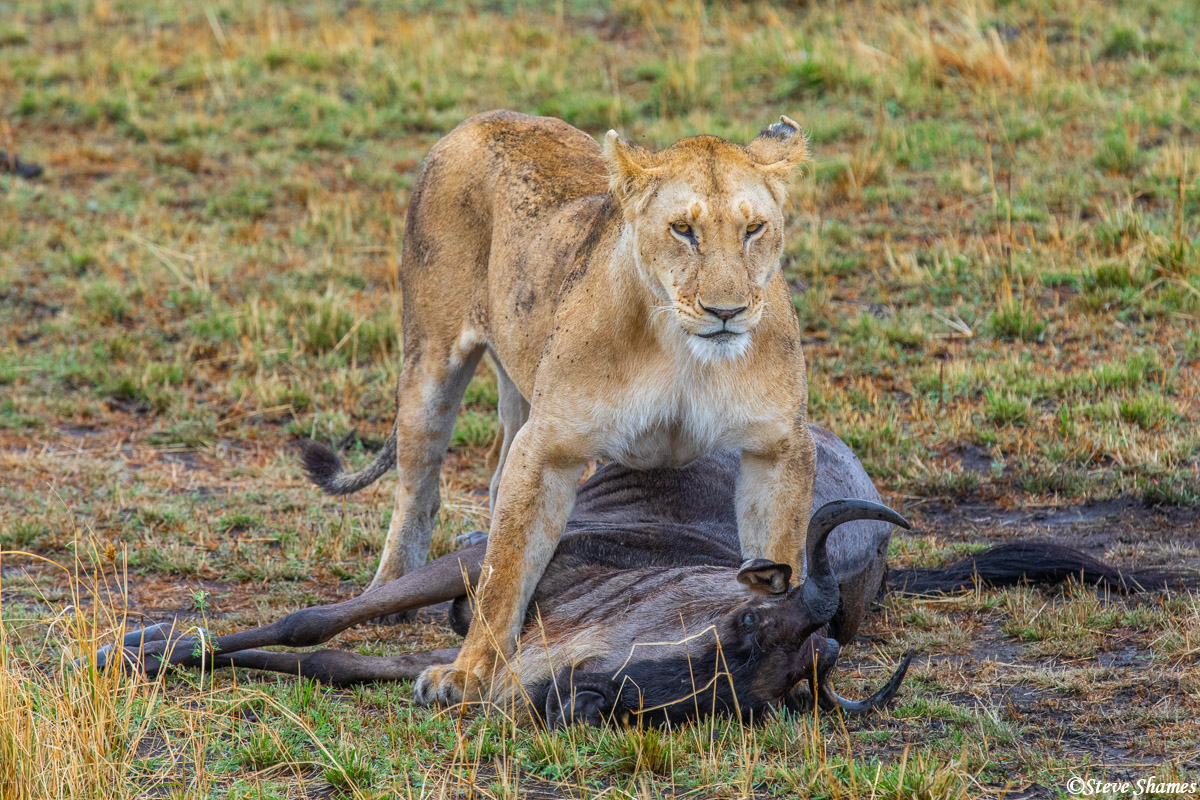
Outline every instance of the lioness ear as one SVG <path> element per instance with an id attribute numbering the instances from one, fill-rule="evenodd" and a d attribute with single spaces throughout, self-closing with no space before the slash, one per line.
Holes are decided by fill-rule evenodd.
<path id="1" fill-rule="evenodd" d="M 782 594 L 787 590 L 792 572 L 791 566 L 785 564 L 773 562 L 766 559 L 752 559 L 744 562 L 740 568 L 737 577 L 738 582 L 749 587 L 756 592 L 766 594 Z"/>
<path id="2" fill-rule="evenodd" d="M 798 123 L 786 116 L 781 116 L 780 121 L 762 130 L 757 138 L 744 148 L 750 156 L 765 171 L 781 176 L 795 167 L 809 160 L 809 156 L 806 136 Z"/>
<path id="3" fill-rule="evenodd" d="M 623 206 L 635 201 L 648 186 L 655 172 L 651 166 L 652 154 L 638 146 L 623 140 L 615 130 L 609 130 L 605 137 L 603 153 L 610 177 L 610 191 Z"/>

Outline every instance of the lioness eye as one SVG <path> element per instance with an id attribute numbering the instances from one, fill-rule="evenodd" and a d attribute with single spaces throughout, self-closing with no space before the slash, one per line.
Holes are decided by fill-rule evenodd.
<path id="1" fill-rule="evenodd" d="M 757 617 L 751 612 L 747 612 L 742 619 L 742 624 L 747 631 L 750 631 L 754 629 L 757 623 Z"/>
<path id="2" fill-rule="evenodd" d="M 762 227 L 762 223 L 756 222 L 749 224 L 746 228 L 746 235 L 752 235 L 759 231 Z"/>
<path id="3" fill-rule="evenodd" d="M 688 223 L 680 221 L 672 224 L 673 230 L 678 234 L 686 236 L 691 234 L 692 228 Z"/>

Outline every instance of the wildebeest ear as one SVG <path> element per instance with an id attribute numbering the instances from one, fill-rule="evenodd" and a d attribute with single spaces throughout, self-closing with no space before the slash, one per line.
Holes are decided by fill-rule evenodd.
<path id="1" fill-rule="evenodd" d="M 792 570 L 789 565 L 775 562 L 765 559 L 752 559 L 744 562 L 740 568 L 736 579 L 744 585 L 750 587 L 753 591 L 765 594 L 780 594 L 786 592 L 791 578 Z"/>
<path id="2" fill-rule="evenodd" d="M 786 116 L 781 116 L 780 121 L 762 130 L 757 138 L 744 148 L 752 159 L 765 171 L 772 174 L 782 175 L 793 168 L 809 160 L 806 136 L 798 123 Z"/>
<path id="3" fill-rule="evenodd" d="M 603 149 L 604 159 L 608 168 L 610 183 L 610 191 L 623 206 L 635 201 L 644 194 L 657 170 L 652 166 L 653 154 L 638 145 L 623 140 L 615 130 L 611 130 L 606 134 Z"/>

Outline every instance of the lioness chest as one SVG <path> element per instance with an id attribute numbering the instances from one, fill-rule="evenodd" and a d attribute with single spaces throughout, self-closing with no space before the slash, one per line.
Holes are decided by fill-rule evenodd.
<path id="1" fill-rule="evenodd" d="M 683 466 L 715 450 L 740 450 L 763 439 L 785 416 L 783 405 L 764 391 L 764 383 L 750 380 L 749 365 L 704 365 L 679 363 L 666 354 L 634 364 L 618 364 L 619 379 L 585 382 L 582 395 L 558 419 L 569 420 L 580 440 L 589 443 L 590 456 L 614 461 L 637 469 Z"/>

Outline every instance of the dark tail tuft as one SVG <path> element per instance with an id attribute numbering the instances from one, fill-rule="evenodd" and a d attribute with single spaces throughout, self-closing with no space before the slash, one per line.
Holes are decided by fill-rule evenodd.
<path id="1" fill-rule="evenodd" d="M 1075 549 L 1044 540 L 1034 540 L 1003 544 L 978 553 L 943 568 L 892 569 L 886 578 L 889 591 L 912 595 L 933 595 L 970 589 L 979 584 L 992 587 L 1004 587 L 1025 583 L 1043 585 L 1053 584 L 1072 579 L 1122 592 L 1136 592 L 1172 588 L 1190 588 L 1196 586 L 1196 577 L 1160 570 L 1123 570 L 1106 564 Z"/>
<path id="2" fill-rule="evenodd" d="M 300 442 L 303 467 L 310 480 L 319 487 L 328 491 L 330 487 L 334 485 L 337 479 L 344 471 L 341 460 L 332 448 L 323 443 L 307 439 Z"/>
<path id="3" fill-rule="evenodd" d="M 311 481 L 327 493 L 333 495 L 343 495 L 353 493 L 373 483 L 396 466 L 396 431 L 394 427 L 382 449 L 371 463 L 358 472 L 347 473 L 335 451 L 327 445 L 311 440 L 300 441 L 303 466 Z"/>

